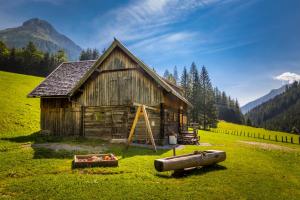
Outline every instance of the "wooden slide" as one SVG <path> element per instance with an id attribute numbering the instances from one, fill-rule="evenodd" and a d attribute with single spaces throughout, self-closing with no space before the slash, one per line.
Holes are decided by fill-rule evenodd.
<path id="1" fill-rule="evenodd" d="M 224 151 L 216 150 L 208 150 L 204 151 L 195 151 L 194 153 L 177 156 L 170 157 L 159 159 L 154 160 L 155 169 L 160 172 L 174 170 L 181 170 L 195 167 L 212 165 L 225 160 L 226 158 L 226 154 Z"/>

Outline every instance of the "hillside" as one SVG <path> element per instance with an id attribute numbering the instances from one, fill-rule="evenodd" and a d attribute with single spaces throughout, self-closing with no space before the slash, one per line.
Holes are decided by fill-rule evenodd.
<path id="1" fill-rule="evenodd" d="M 39 130 L 39 99 L 27 98 L 26 99 L 26 95 L 38 84 L 44 79 L 32 76 L 22 75 L 0 71 L 0 106 L 1 110 L 0 115 L 0 131 L 1 135 L 22 134 L 27 134 L 31 132 Z"/>
<path id="2" fill-rule="evenodd" d="M 273 130 L 279 130 L 289 132 L 295 132 L 299 133 L 300 127 L 300 84 L 296 82 L 289 86 L 287 90 L 283 93 L 268 101 L 253 109 L 246 114 L 246 118 L 249 118 L 252 122 L 254 126 L 262 127 Z"/>
<path id="3" fill-rule="evenodd" d="M 276 96 L 284 92 L 286 88 L 285 84 L 284 86 L 280 87 L 281 88 L 271 90 L 269 93 L 255 100 L 250 102 L 243 106 L 241 108 L 242 113 L 245 114 L 254 108 L 269 100 L 274 98 Z"/>
<path id="4" fill-rule="evenodd" d="M 227 160 L 212 167 L 206 167 L 188 172 L 182 177 L 173 176 L 171 172 L 156 173 L 153 164 L 154 159 L 172 156 L 172 150 L 158 150 L 158 152 L 143 148 L 131 147 L 127 149 L 121 145 L 105 145 L 94 139 L 70 138 L 53 138 L 40 135 L 36 133 L 39 129 L 39 99 L 26 98 L 27 94 L 43 79 L 38 77 L 9 73 L 0 71 L 0 183 L 0 199 L 50 199 L 105 199 L 200 199 L 208 200 L 219 199 L 281 199 L 298 200 L 300 196 L 300 181 L 299 177 L 300 171 L 299 144 L 278 143 L 258 140 L 254 138 L 248 138 L 199 130 L 202 146 L 193 146 L 187 145 L 176 150 L 177 155 L 186 154 L 198 150 L 219 149 L 227 152 Z M 119 167 L 71 169 L 73 155 L 86 152 L 47 149 L 34 146 L 45 142 L 66 145 L 77 145 L 82 144 L 104 148 L 106 152 L 114 153 L 119 158 Z M 249 127 L 222 122 L 218 125 L 218 129 L 242 130 Z"/>
<path id="5" fill-rule="evenodd" d="M 21 26 L 14 28 L 10 28 L 0 31 L 0 40 L 4 42 L 8 47 L 13 48 L 11 47 L 20 48 L 25 47 L 30 40 L 37 46 L 39 50 L 46 52 L 54 53 L 61 49 L 65 50 L 70 60 L 78 60 L 81 50 L 81 48 L 70 39 L 66 36 L 60 33 L 48 22 L 37 18 L 34 18 L 24 22 Z"/>

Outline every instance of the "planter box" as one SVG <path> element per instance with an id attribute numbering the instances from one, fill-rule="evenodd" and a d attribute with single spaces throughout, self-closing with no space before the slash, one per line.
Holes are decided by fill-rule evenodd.
<path id="1" fill-rule="evenodd" d="M 94 167 L 117 167 L 118 165 L 118 159 L 112 154 L 90 154 L 86 155 L 76 155 L 74 156 L 73 167 L 75 168 Z"/>

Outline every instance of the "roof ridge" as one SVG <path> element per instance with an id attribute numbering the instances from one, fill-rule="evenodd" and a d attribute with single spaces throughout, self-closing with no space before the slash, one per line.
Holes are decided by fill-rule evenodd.
<path id="1" fill-rule="evenodd" d="M 83 60 L 79 61 L 66 61 L 62 63 L 72 63 L 85 62 L 96 61 L 98 60 Z"/>

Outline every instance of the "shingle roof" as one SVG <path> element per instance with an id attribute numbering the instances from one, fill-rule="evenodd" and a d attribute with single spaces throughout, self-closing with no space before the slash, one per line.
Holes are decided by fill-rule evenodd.
<path id="1" fill-rule="evenodd" d="M 29 97 L 33 97 L 40 96 L 38 97 L 57 96 L 68 96 L 69 93 L 93 65 L 95 62 L 95 60 L 91 60 L 87 61 L 67 62 L 64 62 L 57 67 L 47 78 L 28 95 Z"/>

